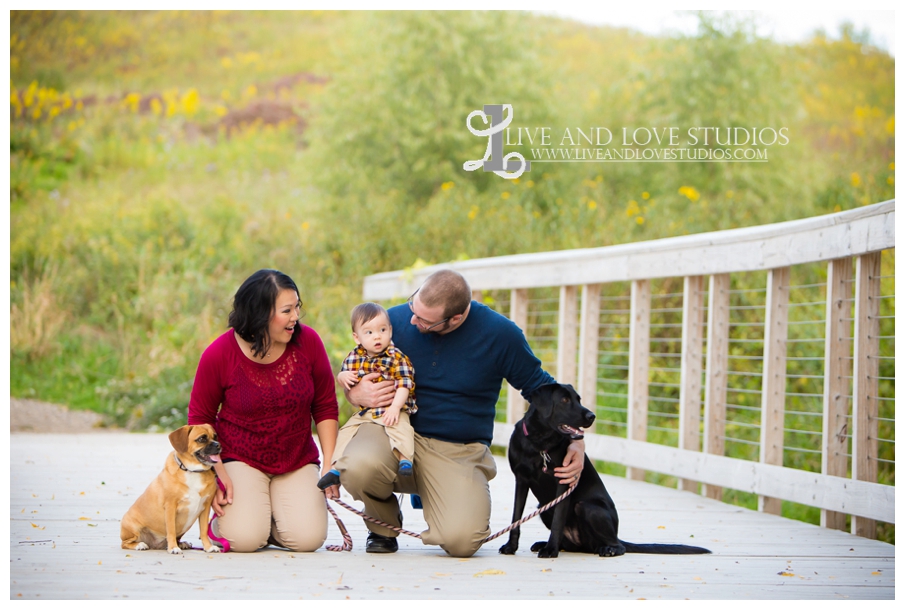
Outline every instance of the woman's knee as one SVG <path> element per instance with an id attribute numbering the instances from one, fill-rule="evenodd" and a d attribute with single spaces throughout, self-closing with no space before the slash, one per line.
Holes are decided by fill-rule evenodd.
<path id="1" fill-rule="evenodd" d="M 226 512 L 222 518 L 218 518 L 218 530 L 217 535 L 224 538 L 229 542 L 231 552 L 254 552 L 266 546 L 270 533 L 270 526 L 269 519 L 245 516 L 238 519 L 239 515 L 233 515 L 234 519 L 229 519 L 229 511 L 227 506 Z"/>
<path id="2" fill-rule="evenodd" d="M 321 548 L 326 540 L 326 519 L 322 528 L 313 523 L 309 522 L 302 528 L 281 532 L 275 537 L 281 545 L 290 550 L 296 552 L 313 552 Z"/>

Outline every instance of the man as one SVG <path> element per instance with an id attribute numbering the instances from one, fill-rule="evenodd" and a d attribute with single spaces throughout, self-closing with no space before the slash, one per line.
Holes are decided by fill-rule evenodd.
<path id="1" fill-rule="evenodd" d="M 472 300 L 468 282 L 456 271 L 442 270 L 431 275 L 406 303 L 389 310 L 395 345 L 411 358 L 415 371 L 417 412 L 410 419 L 415 432 L 414 476 L 397 480 L 397 461 L 383 432 L 378 426 L 362 426 L 346 447 L 340 481 L 355 499 L 364 502 L 367 515 L 399 527 L 403 518 L 394 491 L 420 495 L 428 528 L 422 535 L 422 543 L 438 545 L 454 557 L 471 557 L 488 535 L 491 506 L 489 482 L 496 474 L 496 465 L 489 448 L 492 439 L 495 408 L 504 378 L 527 398 L 535 388 L 554 381 L 532 352 L 522 331 L 511 321 L 481 303 Z M 378 408 L 391 404 L 395 392 L 393 381 L 371 383 L 378 374 L 372 373 L 345 393 L 349 402 L 360 408 Z M 366 550 L 370 553 L 393 553 L 399 548 L 393 531 L 366 521 L 369 533 Z M 584 441 L 574 441 L 562 466 L 554 471 L 565 485 L 577 480 L 583 466 Z M 338 496 L 338 487 L 327 489 L 328 498 Z"/>

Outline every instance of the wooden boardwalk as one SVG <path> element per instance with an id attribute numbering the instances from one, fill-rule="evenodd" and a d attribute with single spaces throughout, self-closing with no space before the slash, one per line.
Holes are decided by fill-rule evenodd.
<path id="1" fill-rule="evenodd" d="M 411 537 L 400 536 L 400 551 L 394 555 L 369 555 L 364 552 L 365 530 L 361 520 L 337 505 L 336 509 L 354 537 L 355 549 L 350 553 L 318 552 L 304 555 L 270 547 L 253 554 L 208 555 L 196 550 L 175 557 L 161 551 L 125 551 L 120 548 L 119 522 L 122 515 L 160 469 L 170 448 L 165 435 L 101 433 L 80 435 L 11 434 L 10 439 L 10 599 L 536 599 L 558 597 L 577 599 L 895 599 L 895 553 L 892 545 L 728 505 L 689 493 L 614 477 L 603 477 L 620 510 L 620 536 L 628 541 L 690 543 L 711 548 L 713 556 L 681 556 L 629 555 L 609 559 L 566 553 L 554 560 L 540 560 L 528 551 L 531 542 L 548 537 L 537 518 L 523 526 L 523 547 L 514 558 L 497 553 L 506 537 L 491 542 L 470 559 L 456 559 Z M 492 483 L 494 532 L 504 528 L 511 517 L 513 480 L 505 460 L 498 459 L 499 475 Z M 405 499 L 405 528 L 420 532 L 425 526 L 420 511 L 412 510 Z M 342 538 L 331 519 L 327 543 L 340 543 Z M 184 538 L 198 544 L 196 529 Z"/>

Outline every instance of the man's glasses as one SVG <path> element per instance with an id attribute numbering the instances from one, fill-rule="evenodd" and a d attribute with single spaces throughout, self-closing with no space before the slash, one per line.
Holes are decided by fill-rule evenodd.
<path id="1" fill-rule="evenodd" d="M 425 320 L 416 314 L 415 314 L 413 306 L 413 299 L 414 297 L 420 289 L 420 288 L 407 299 L 408 305 L 413 315 L 416 319 L 418 323 L 425 331 L 429 331 L 448 322 L 452 317 L 447 317 L 439 322 L 431 323 Z"/>

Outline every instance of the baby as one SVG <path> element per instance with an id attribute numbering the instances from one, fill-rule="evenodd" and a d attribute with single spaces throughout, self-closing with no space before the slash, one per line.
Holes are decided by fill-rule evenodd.
<path id="1" fill-rule="evenodd" d="M 322 489 L 339 484 L 344 449 L 357 430 L 358 425 L 375 424 L 383 426 L 399 463 L 397 473 L 402 476 L 411 476 L 413 467 L 412 460 L 414 449 L 414 432 L 409 421 L 409 415 L 417 411 L 414 396 L 414 370 L 409 358 L 392 344 L 392 328 L 386 310 L 378 304 L 369 302 L 354 307 L 351 317 L 352 337 L 358 344 L 345 359 L 337 380 L 347 390 L 358 384 L 365 375 L 376 372 L 381 374 L 374 382 L 395 380 L 396 390 L 392 404 L 384 408 L 362 408 L 348 420 L 339 433 L 334 454 L 335 460 L 332 469 L 319 480 L 318 487 Z"/>

